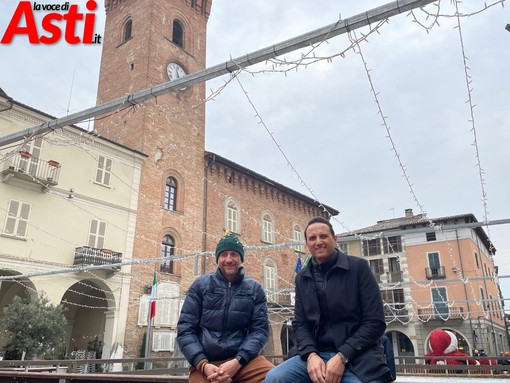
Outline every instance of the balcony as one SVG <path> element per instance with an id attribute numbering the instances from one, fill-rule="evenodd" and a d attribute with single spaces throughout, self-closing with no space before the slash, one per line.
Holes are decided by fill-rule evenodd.
<path id="1" fill-rule="evenodd" d="M 418 308 L 417 312 L 419 319 L 426 322 L 431 321 L 437 321 L 458 320 L 462 320 L 466 319 L 463 312 L 464 308 L 460 306 L 444 307 L 442 304 L 439 309 L 434 307 L 422 308 Z"/>
<path id="2" fill-rule="evenodd" d="M 437 267 L 430 267 L 425 269 L 426 271 L 426 278 L 430 280 L 435 279 L 445 279 L 446 275 L 444 266 L 441 266 Z"/>
<path id="3" fill-rule="evenodd" d="M 58 185 L 61 167 L 60 163 L 53 160 L 47 161 L 34 157 L 28 152 L 21 151 L 9 157 L 2 163 L 4 164 L 0 173 L 2 182 L 8 182 L 12 179 L 19 179 L 34 183 L 42 186 L 42 191 L 47 191 L 49 187 Z"/>
<path id="4" fill-rule="evenodd" d="M 75 249 L 74 266 L 86 266 L 113 265 L 117 265 L 115 266 L 105 268 L 105 270 L 115 272 L 120 270 L 121 266 L 119 265 L 122 261 L 122 253 L 118 252 L 113 252 L 112 250 L 106 249 L 90 248 L 92 247 L 83 246 Z"/>

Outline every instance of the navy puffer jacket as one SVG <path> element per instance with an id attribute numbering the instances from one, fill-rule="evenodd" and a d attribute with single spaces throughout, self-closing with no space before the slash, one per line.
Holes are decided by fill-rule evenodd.
<path id="1" fill-rule="evenodd" d="M 190 288 L 182 308 L 177 328 L 177 342 L 183 354 L 191 365 L 196 366 L 199 361 L 206 358 L 210 361 L 216 361 L 228 359 L 240 356 L 247 362 L 256 357 L 268 341 L 269 327 L 268 322 L 266 298 L 264 291 L 259 283 L 246 275 L 242 266 L 234 283 L 229 283 L 218 268 L 215 272 L 204 275 L 196 279 Z"/>

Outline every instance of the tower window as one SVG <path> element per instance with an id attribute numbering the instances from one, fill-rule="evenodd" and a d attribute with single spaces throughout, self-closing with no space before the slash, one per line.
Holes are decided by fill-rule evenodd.
<path id="1" fill-rule="evenodd" d="M 176 179 L 172 177 L 168 177 L 166 181 L 165 194 L 165 200 L 164 205 L 167 210 L 175 211 L 176 209 L 177 184 L 177 183 Z"/>
<path id="2" fill-rule="evenodd" d="M 126 42 L 128 40 L 132 37 L 132 20 L 127 20 L 124 25 L 123 30 L 122 38 L 122 42 Z"/>
<path id="3" fill-rule="evenodd" d="M 173 42 L 174 43 L 182 48 L 184 48 L 184 29 L 182 24 L 179 20 L 175 19 L 173 23 L 172 43 Z"/>
<path id="4" fill-rule="evenodd" d="M 161 248 L 161 259 L 160 271 L 164 273 L 175 273 L 174 266 L 174 262 L 171 258 L 175 252 L 175 242 L 172 236 L 168 235 L 165 235 L 162 241 Z"/>

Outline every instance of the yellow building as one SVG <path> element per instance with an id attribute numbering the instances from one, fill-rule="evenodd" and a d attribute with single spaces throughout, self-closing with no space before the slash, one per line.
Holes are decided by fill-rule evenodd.
<path id="1" fill-rule="evenodd" d="M 93 265 L 102 266 L 122 262 L 129 262 L 132 258 L 141 168 L 146 157 L 143 153 L 128 148 L 74 126 L 68 126 L 33 138 L 0 147 L 0 317 L 4 308 L 16 296 L 27 297 L 31 293 L 45 292 L 53 305 L 63 303 L 67 308 L 68 327 L 66 331 L 67 350 L 85 349 L 88 342 L 96 337 L 104 342 L 103 355 L 108 358 L 117 344 L 122 344 L 125 330 L 131 269 L 130 265 L 94 270 Z M 0 89 L 0 138 L 43 123 L 54 118 L 12 99 Z"/>

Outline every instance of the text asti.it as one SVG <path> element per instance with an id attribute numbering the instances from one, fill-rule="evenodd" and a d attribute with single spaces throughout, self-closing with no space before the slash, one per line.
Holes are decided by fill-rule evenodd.
<path id="1" fill-rule="evenodd" d="M 20 1 L 13 14 L 7 27 L 0 25 L 0 44 L 10 44 L 15 38 L 27 38 L 30 44 L 53 44 L 58 42 L 63 38 L 69 44 L 100 44 L 102 40 L 102 35 L 94 32 L 95 20 L 95 12 L 98 7 L 96 1 L 90 0 L 85 4 L 86 12 L 80 11 L 78 4 L 73 4 L 69 2 L 59 3 L 42 3 L 26 1 Z M 37 22 L 35 12 L 45 12 L 47 13 Z M 0 12 L 2 7 L 0 4 Z M 4 32 L 1 31 L 5 28 Z"/>

